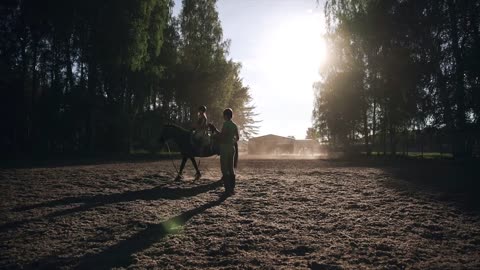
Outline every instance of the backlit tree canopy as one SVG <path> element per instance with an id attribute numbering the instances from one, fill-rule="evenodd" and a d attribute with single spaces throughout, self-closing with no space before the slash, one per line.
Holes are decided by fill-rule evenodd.
<path id="1" fill-rule="evenodd" d="M 240 126 L 246 135 L 256 132 L 248 87 L 243 85 L 240 75 L 240 64 L 228 59 L 228 42 L 224 39 L 215 0 L 183 1 L 183 9 L 178 18 L 172 16 L 173 1 L 167 0 L 118 0 L 96 1 L 91 0 L 73 1 L 49 0 L 11 0 L 0 3 L 0 85 L 2 96 L 0 103 L 3 131 L 0 138 L 2 153 L 11 154 L 130 151 L 134 148 L 149 148 L 156 142 L 156 132 L 163 123 L 174 122 L 188 126 L 199 104 L 206 105 L 213 121 L 221 121 L 221 109 L 229 106 L 233 108 Z"/>
<path id="2" fill-rule="evenodd" d="M 325 7 L 328 29 L 327 37 L 330 53 L 329 63 L 322 71 L 322 80 L 316 83 L 316 102 L 313 114 L 315 126 L 324 139 L 334 144 L 349 147 L 362 140 L 368 153 L 372 150 L 395 153 L 400 141 L 433 129 L 439 134 L 443 134 L 443 143 L 449 144 L 455 155 L 462 156 L 471 152 L 479 131 L 480 119 L 480 53 L 479 24 L 480 2 L 472 0 L 459 1 L 454 0 L 416 1 L 412 0 L 334 0 L 326 2 Z"/>

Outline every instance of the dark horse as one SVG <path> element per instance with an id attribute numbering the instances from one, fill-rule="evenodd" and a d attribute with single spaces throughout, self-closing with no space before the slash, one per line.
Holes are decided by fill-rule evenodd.
<path id="1" fill-rule="evenodd" d="M 195 180 L 200 179 L 201 175 L 195 157 L 208 157 L 216 155 L 219 155 L 219 145 L 215 140 L 213 135 L 213 143 L 211 148 L 207 151 L 200 153 L 198 148 L 193 145 L 191 139 L 192 133 L 188 130 L 176 125 L 172 124 L 163 125 L 162 134 L 160 138 L 160 142 L 168 144 L 169 141 L 174 141 L 179 150 L 182 156 L 182 161 L 177 175 L 176 180 L 182 179 L 182 175 L 187 159 L 190 159 L 196 171 Z M 235 145 L 235 160 L 234 164 L 236 168 L 238 158 L 238 145 Z M 211 131 L 216 130 L 212 124 Z"/>

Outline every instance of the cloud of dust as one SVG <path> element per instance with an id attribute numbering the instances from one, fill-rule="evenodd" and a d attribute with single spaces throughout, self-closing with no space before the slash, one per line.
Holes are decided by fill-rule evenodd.
<path id="1" fill-rule="evenodd" d="M 329 157 L 330 156 L 326 153 L 306 154 L 271 154 L 253 155 L 246 153 L 244 153 L 240 152 L 239 155 L 240 159 L 286 159 L 305 160 L 324 159 Z"/>

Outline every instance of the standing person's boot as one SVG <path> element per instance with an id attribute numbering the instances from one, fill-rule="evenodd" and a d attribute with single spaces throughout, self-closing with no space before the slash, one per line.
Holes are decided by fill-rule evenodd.
<path id="1" fill-rule="evenodd" d="M 225 177 L 226 179 L 226 183 L 227 183 L 225 191 L 226 191 L 226 194 L 231 195 L 232 195 L 236 192 L 234 192 L 235 184 L 235 176 L 233 175 L 229 175 Z"/>
<path id="2" fill-rule="evenodd" d="M 226 194 L 228 193 L 230 189 L 229 184 L 228 177 L 226 176 L 222 176 L 221 180 L 222 180 L 224 185 L 225 193 Z"/>
<path id="3" fill-rule="evenodd" d="M 236 178 L 235 174 L 232 174 L 231 177 L 231 187 L 233 194 L 236 186 Z"/>

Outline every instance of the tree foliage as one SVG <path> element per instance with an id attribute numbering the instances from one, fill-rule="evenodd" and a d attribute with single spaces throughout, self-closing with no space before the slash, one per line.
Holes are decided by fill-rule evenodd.
<path id="1" fill-rule="evenodd" d="M 416 1 L 412 0 L 332 0 L 325 3 L 328 32 L 326 37 L 330 47 L 330 62 L 322 72 L 323 79 L 316 83 L 316 100 L 313 115 L 315 128 L 323 139 L 335 144 L 348 147 L 363 140 L 367 153 L 382 146 L 384 152 L 396 153 L 399 142 L 404 137 L 422 133 L 431 128 L 445 135 L 455 155 L 463 156 L 471 151 L 480 127 L 480 115 L 478 98 L 480 90 L 480 66 L 477 60 L 480 52 L 479 29 L 480 2 L 472 0 L 459 1 L 455 0 Z"/>
<path id="2" fill-rule="evenodd" d="M 109 0 L 105 1 L 11 0 L 0 3 L 0 58 L 1 118 L 4 128 L 0 140 L 0 145 L 4 154 L 28 154 L 129 151 L 133 148 L 155 148 L 156 136 L 162 123 L 173 121 L 187 125 L 192 120 L 194 108 L 201 104 L 206 104 L 213 119 L 220 122 L 222 108 L 229 106 L 233 108 L 244 131 L 248 131 L 248 125 L 254 122 L 248 89 L 239 78 L 240 64 L 228 59 L 228 41 L 224 39 L 214 0 L 184 1 L 182 12 L 178 18 L 172 16 L 173 0 Z"/>

